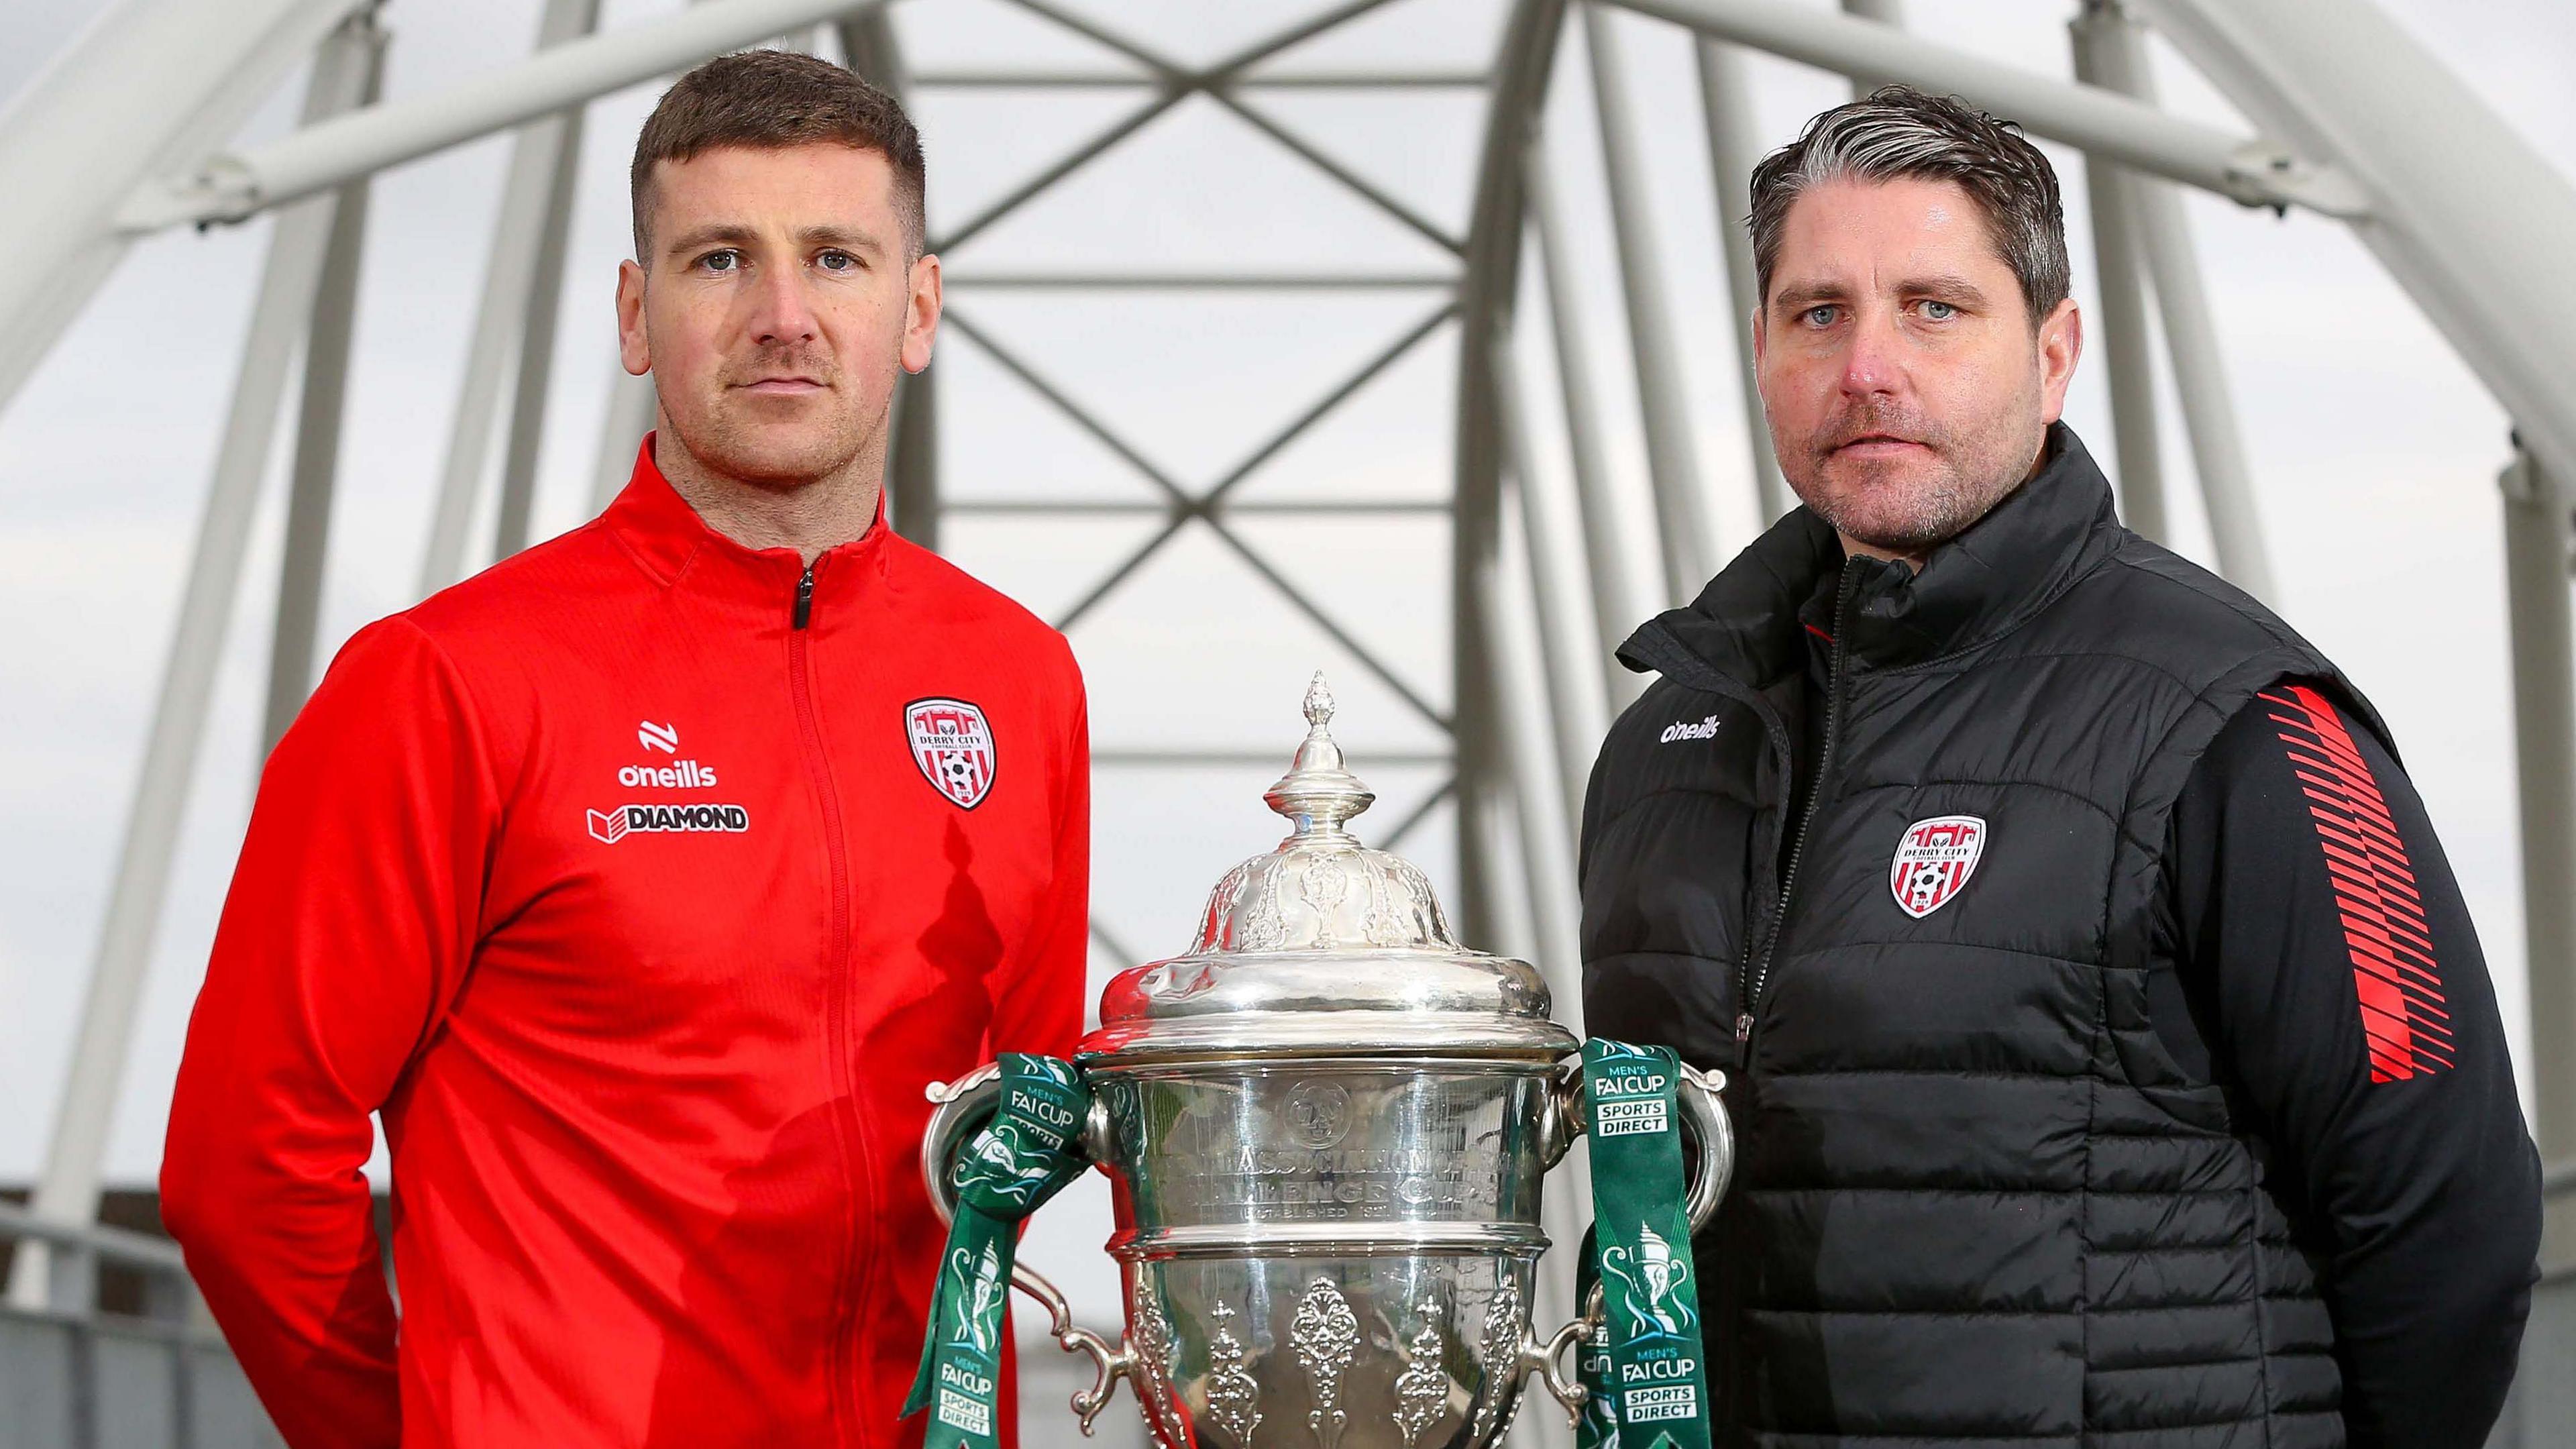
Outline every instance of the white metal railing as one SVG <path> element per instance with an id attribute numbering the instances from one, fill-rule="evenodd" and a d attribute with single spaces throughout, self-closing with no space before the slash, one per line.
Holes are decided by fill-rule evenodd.
<path id="1" fill-rule="evenodd" d="M 145 1318 L 185 1323 L 195 1294 L 178 1244 L 149 1234 L 101 1225 L 69 1225 L 43 1219 L 17 1204 L 0 1204 L 0 1240 L 43 1243 L 49 1250 L 47 1309 L 60 1315 L 95 1312 L 97 1270 L 104 1264 L 136 1270 L 146 1283 Z"/>
<path id="2" fill-rule="evenodd" d="M 0 1203 L 0 1240 L 44 1262 L 42 1304 L 0 1306 L 0 1405 L 0 1449 L 100 1449 L 100 1445 L 166 1442 L 174 1449 L 260 1449 L 277 1441 L 197 1294 L 177 1244 L 152 1234 L 93 1224 L 68 1225 L 46 1219 L 17 1204 Z M 123 1269 L 140 1276 L 143 1288 L 140 1312 L 101 1312 L 99 1279 L 102 1268 Z"/>

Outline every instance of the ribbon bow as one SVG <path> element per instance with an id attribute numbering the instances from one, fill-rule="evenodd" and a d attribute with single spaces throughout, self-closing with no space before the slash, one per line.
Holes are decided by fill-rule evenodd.
<path id="1" fill-rule="evenodd" d="M 919 1369 L 902 1411 L 906 1418 L 927 1408 L 933 1411 L 924 1449 L 996 1449 L 1004 1304 L 1012 1273 L 1017 1223 L 1075 1178 L 1088 1163 L 1079 1141 L 1091 1098 L 1074 1065 L 1056 1058 L 1007 1052 L 1000 1057 L 1002 1092 L 994 1120 L 972 1139 L 952 1170 L 958 1205 L 944 1246 Z"/>

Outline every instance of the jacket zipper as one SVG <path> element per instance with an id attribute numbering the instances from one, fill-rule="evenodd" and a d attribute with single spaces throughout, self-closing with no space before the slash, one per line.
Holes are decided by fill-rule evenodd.
<path id="1" fill-rule="evenodd" d="M 860 1255 L 862 1212 L 861 1197 L 871 1195 L 864 1149 L 864 1127 L 856 1119 L 849 1073 L 850 1046 L 846 987 L 849 963 L 850 884 L 842 817 L 821 740 L 811 684 L 809 647 L 816 565 L 808 563 L 795 587 L 788 657 L 793 707 L 808 774 L 823 808 L 831 890 L 831 940 L 826 982 L 828 1039 L 844 1172 L 852 1208 L 850 1230 L 845 1236 L 842 1294 L 833 1335 L 835 1354 L 830 1380 L 836 1417 L 846 1424 L 851 1412 L 843 1406 L 843 1380 L 856 1351 L 850 1340 L 858 1320 L 869 1260 Z"/>
<path id="2" fill-rule="evenodd" d="M 1857 585 L 1857 573 L 1846 559 L 1838 585 L 1829 660 L 1825 734 L 1814 780 L 1795 832 L 1793 848 L 1775 903 L 1770 927 L 1759 950 L 1748 956 L 1739 977 L 1739 1010 L 1735 1023 L 1737 1072 L 1749 1071 L 1757 1008 L 1768 979 L 1798 876 L 1806 859 L 1808 834 L 1823 800 L 1838 741 L 1847 623 L 1845 616 Z"/>

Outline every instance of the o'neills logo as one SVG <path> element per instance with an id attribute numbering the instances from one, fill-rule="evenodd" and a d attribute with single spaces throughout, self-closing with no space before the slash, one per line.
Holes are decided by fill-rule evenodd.
<path id="1" fill-rule="evenodd" d="M 1659 743 L 1671 743 L 1683 740 L 1701 740 L 1713 738 L 1718 731 L 1718 715 L 1712 714 L 1697 722 L 1679 721 L 1666 727 L 1659 738 Z"/>
<path id="2" fill-rule="evenodd" d="M 682 759 L 669 766 L 633 765 L 621 768 L 616 776 L 619 784 L 626 787 L 698 788 L 711 787 L 718 783 L 715 770 L 692 759 Z"/>
<path id="3" fill-rule="evenodd" d="M 743 806 L 728 804 L 629 804 L 605 810 L 587 810 L 588 833 L 598 841 L 612 844 L 632 833 L 742 833 L 748 830 L 748 812 Z"/>

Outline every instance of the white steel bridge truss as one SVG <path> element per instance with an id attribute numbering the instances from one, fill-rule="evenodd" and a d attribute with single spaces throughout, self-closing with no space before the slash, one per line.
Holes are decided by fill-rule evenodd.
<path id="1" fill-rule="evenodd" d="M 1116 70 L 909 73 L 882 2 L 718 0 L 602 32 L 596 0 L 541 0 L 538 49 L 520 64 L 437 92 L 384 98 L 380 5 L 342 0 L 127 0 L 0 115 L 0 295 L 0 405 L 4 405 L 139 236 L 276 215 L 34 1213 L 66 1225 L 94 1216 L 105 1141 L 287 382 L 302 369 L 264 739 L 273 743 L 310 688 L 360 250 L 374 173 L 501 130 L 515 132 L 495 235 L 418 581 L 425 594 L 466 572 L 478 506 L 496 488 L 494 554 L 526 545 L 584 102 L 734 48 L 777 41 L 820 46 L 897 91 L 1118 89 L 1133 107 L 931 241 L 952 255 L 1194 97 L 1213 103 L 1424 244 L 1441 264 L 1385 270 L 955 271 L 947 325 L 1149 484 L 1146 502 L 944 495 L 933 369 L 905 386 L 888 487 L 895 526 L 929 545 L 980 517 L 1127 514 L 1153 522 L 1052 619 L 1073 630 L 1183 537 L 1212 540 L 1445 743 L 1396 760 L 1442 772 L 1381 837 L 1397 847 L 1430 822 L 1454 821 L 1467 938 L 1542 961 L 1565 1012 L 1579 1012 L 1572 834 L 1591 751 L 1634 686 L 1608 655 L 1630 623 L 1693 592 L 1723 559 L 1712 500 L 1722 479 L 1768 520 L 1789 506 L 1746 375 L 1747 457 L 1715 468 L 1696 455 L 1615 7 L 1691 32 L 1734 315 L 1753 310 L 1744 180 L 1760 151 L 1745 91 L 1748 52 L 1960 95 L 2084 153 L 2124 515 L 2151 536 L 2167 525 L 2150 337 L 2161 333 L 2221 569 L 2260 595 L 2273 585 L 2245 453 L 2177 187 L 2346 223 L 2467 360 L 2517 424 L 2503 481 L 2534 1038 L 2563 1040 L 2576 1017 L 2576 709 L 2570 689 L 2570 480 L 2576 480 L 2575 192 L 2368 0 L 2085 0 L 2071 30 L 2075 83 L 2002 64 L 1905 30 L 1895 0 L 1845 0 L 1841 13 L 1793 0 L 1498 0 L 1500 44 L 1482 67 L 1295 68 L 1280 59 L 1390 7 L 1390 0 L 1325 3 L 1214 62 L 1186 63 L 1069 0 L 1009 0 L 1116 57 Z M 992 298 L 1132 294 L 1383 295 L 1410 320 L 1212 478 L 1182 476 L 985 319 Z M 1428 348 L 1454 348 L 1453 479 L 1438 500 L 1262 500 L 1241 485 L 1391 368 Z M 1390 657 L 1242 524 L 1290 513 L 1356 526 L 1387 513 L 1449 521 L 1451 677 L 1434 680 Z M 1485 110 L 1464 228 L 1357 170 L 1256 102 L 1298 88 L 1482 95 Z M 1581 337 L 1564 202 L 1538 131 L 1561 41 L 1582 30 L 1639 416 L 1612 420 Z M 2263 129 L 2236 135 L 2159 109 L 2145 67 L 2149 24 Z M 2538 1054 L 2538 1133 L 2551 1160 L 2576 1159 L 2576 1052 Z M 593 502 L 612 492 L 653 412 L 649 387 L 626 379 L 610 405 Z M 240 150 L 225 144 L 249 109 L 309 60 L 303 122 L 287 136 Z M 1272 752 L 1112 746 L 1102 769 L 1272 764 Z M 20 1305 L 78 1308 L 86 1283 L 26 1252 L 11 1292 Z M 1628 498 L 1605 458 L 1612 427 L 1641 426 L 1648 488 Z M 1546 308 L 1519 316 L 1525 252 Z M 1119 964 L 1143 959 L 1101 924 L 1095 940 Z M 1569 466 L 1539 459 L 1542 408 Z"/>

